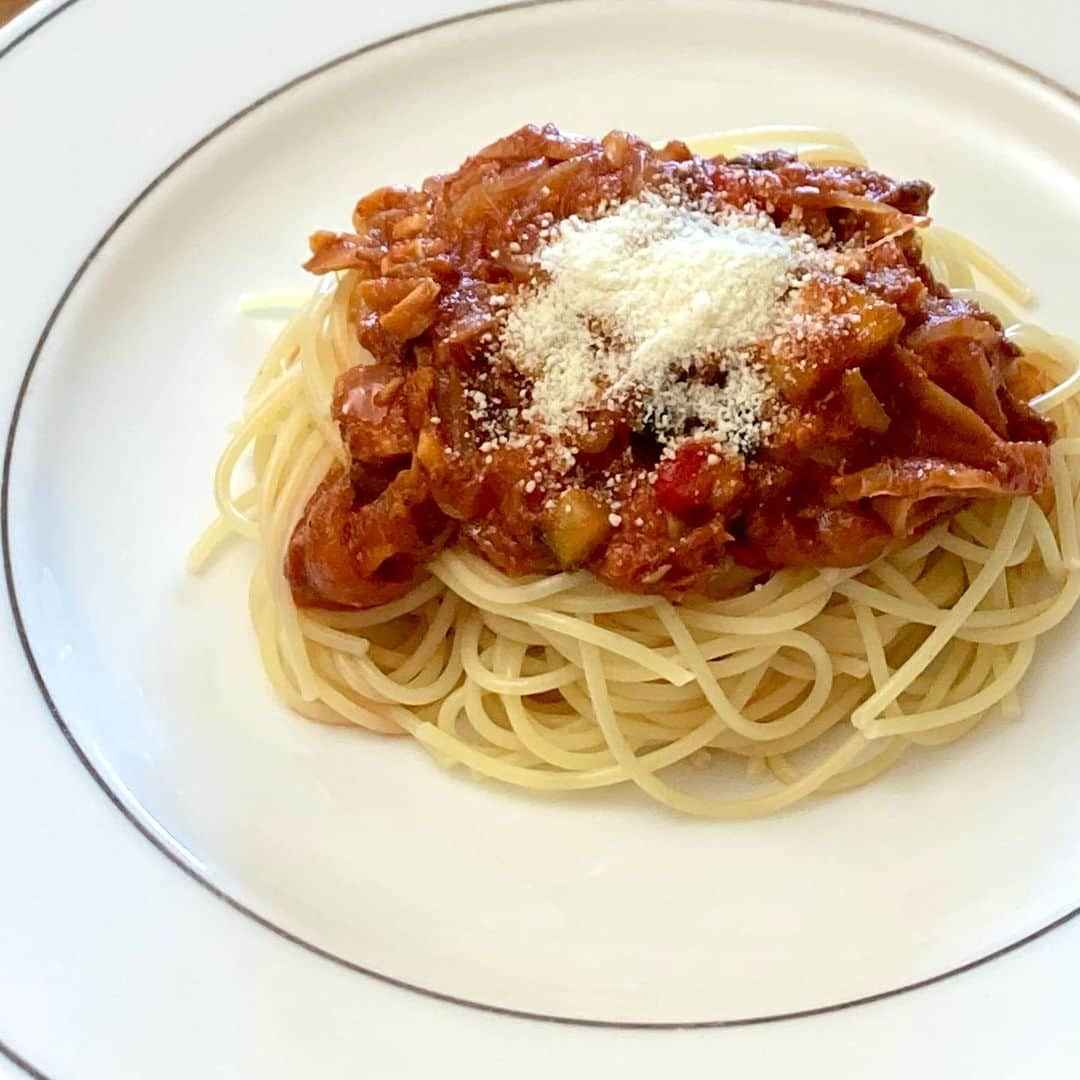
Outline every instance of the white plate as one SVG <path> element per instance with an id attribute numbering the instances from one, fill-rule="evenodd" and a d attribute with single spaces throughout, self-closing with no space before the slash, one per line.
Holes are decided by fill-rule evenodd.
<path id="1" fill-rule="evenodd" d="M 237 323 L 230 303 L 240 291 L 291 284 L 307 230 L 345 220 L 354 196 L 381 181 L 422 177 L 525 118 L 545 117 L 584 131 L 622 125 L 655 136 L 770 120 L 826 123 L 852 133 L 882 169 L 934 178 L 939 217 L 987 242 L 1034 282 L 1045 300 L 1040 318 L 1077 335 L 1065 267 L 1053 264 L 1051 240 L 1080 224 L 1080 145 L 1076 107 L 1033 80 L 941 41 L 823 9 L 689 4 L 620 6 L 618 19 L 590 4 L 506 12 L 413 37 L 336 65 L 231 125 L 155 187 L 103 246 L 61 310 L 34 370 L 14 443 L 8 516 L 13 575 L 30 644 L 59 713 L 93 767 L 132 814 L 195 873 L 280 928 L 350 962 L 435 991 L 503 1008 L 589 1019 L 646 1022 L 715 1022 L 819 1008 L 894 989 L 979 959 L 1074 909 L 1080 859 L 1070 782 L 1079 763 L 1062 736 L 1070 625 L 1044 653 L 1020 724 L 991 728 L 866 790 L 757 825 L 711 826 L 671 819 L 625 795 L 542 802 L 442 774 L 412 746 L 308 726 L 275 706 L 263 684 L 245 620 L 243 552 L 198 583 L 181 580 L 182 555 L 209 510 L 208 472 L 254 361 L 250 329 Z"/>

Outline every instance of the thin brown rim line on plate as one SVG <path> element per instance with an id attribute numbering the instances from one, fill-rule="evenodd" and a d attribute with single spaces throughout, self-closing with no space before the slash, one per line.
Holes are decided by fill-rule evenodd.
<path id="1" fill-rule="evenodd" d="M 48 1076 L 26 1059 L 20 1055 L 0 1038 L 0 1055 L 35 1080 L 49 1080 Z"/>
<path id="2" fill-rule="evenodd" d="M 50 11 L 40 16 L 4 46 L 0 47 L 0 61 L 18 45 L 28 38 L 62 12 L 75 4 L 78 0 L 65 0 Z M 8 23 L 3 24 L 0 29 L 33 12 L 35 3 L 42 0 L 31 0 L 30 4 L 13 15 Z"/>
<path id="3" fill-rule="evenodd" d="M 120 799 L 86 755 L 60 713 L 36 660 L 18 602 L 10 543 L 9 508 L 10 476 L 17 427 L 30 381 L 57 319 L 92 262 L 131 215 L 158 186 L 214 139 L 260 107 L 326 72 L 359 57 L 398 42 L 458 24 L 530 8 L 573 3 L 577 0 L 518 0 L 491 8 L 463 13 L 414 27 L 346 52 L 288 80 L 225 119 L 176 158 L 131 201 L 98 240 L 64 288 L 39 337 L 22 378 L 7 436 L 0 493 L 0 529 L 5 577 L 16 630 L 34 680 L 51 715 L 77 757 L 115 807 L 156 848 L 187 875 L 225 903 L 283 939 L 342 966 L 394 986 L 440 1000 L 493 1013 L 527 1019 L 600 1028 L 670 1030 L 746 1026 L 819 1015 L 882 1000 L 925 987 L 970 970 L 1010 953 L 1080 915 L 1080 904 L 1049 923 L 985 955 L 929 977 L 894 988 L 831 1004 L 790 1012 L 709 1021 L 667 1022 L 610 1021 L 532 1012 L 467 999 L 402 980 L 339 956 L 280 927 L 219 888 L 178 851 L 167 846 L 145 822 L 156 820 L 140 806 L 138 814 Z M 1036 80 L 1074 105 L 1080 105 L 1080 95 L 1035 70 L 958 35 L 903 18 L 829 0 L 757 0 L 780 6 L 806 7 L 867 19 L 956 45 Z M 68 0 L 0 52 L 0 59 L 41 25 L 77 1 Z M 0 1049 L 22 1068 L 26 1064 L 0 1043 Z"/>
<path id="4" fill-rule="evenodd" d="M 838 0 L 755 0 L 760 4 L 767 3 L 795 7 L 804 7 L 861 17 L 887 25 L 891 25 L 957 45 L 972 53 L 981 55 L 1030 78 L 1075 104 L 1080 104 L 1080 93 L 1040 70 L 995 49 L 956 33 L 901 16 Z M 568 2 L 572 0 L 518 0 L 492 8 L 464 13 L 418 26 L 341 55 L 300 77 L 301 80 L 318 74 L 326 68 L 346 61 L 364 52 L 401 39 L 451 24 L 511 10 Z M 74 5 L 78 0 L 65 1 L 34 22 L 5 45 L 0 46 L 0 60 L 58 15 Z M 42 0 L 31 0 L 31 4 L 14 16 L 12 21 L 34 10 L 34 5 Z M 267 95 L 272 96 L 291 87 L 291 81 Z"/>

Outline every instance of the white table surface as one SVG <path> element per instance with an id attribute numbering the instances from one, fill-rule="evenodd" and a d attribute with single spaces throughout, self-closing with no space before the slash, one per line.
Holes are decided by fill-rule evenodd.
<path id="1" fill-rule="evenodd" d="M 1079 1074 L 1080 919 L 976 971 L 897 998 L 808 1020 L 724 1030 L 616 1032 L 513 1019 L 444 1004 L 364 978 L 278 939 L 191 881 L 142 838 L 105 798 L 46 713 L 28 674 L 6 608 L 0 621 L 0 685 L 3 689 L 3 748 L 0 759 L 0 1039 L 51 1077 L 298 1077 L 352 1075 L 371 1077 L 647 1077 L 705 1063 L 718 1075 L 825 1077 L 1061 1077 Z M 68 274 L 113 215 L 149 178 L 126 169 L 126 141 L 151 141 L 163 164 L 221 118 L 279 81 L 271 49 L 287 36 L 297 72 L 366 40 L 482 4 L 482 0 L 353 0 L 350 26 L 341 24 L 341 4 L 308 2 L 79 0 L 18 45 L 0 64 L 0 214 L 5 256 L 0 274 L 0 413 L 9 416 L 17 382 L 36 335 Z M 964 35 L 1080 89 L 1080 16 L 1074 0 L 898 0 L 868 5 Z M 105 86 L 98 73 L 121 61 L 133 74 L 126 91 L 160 96 L 161 121 L 151 130 L 115 133 L 107 168 L 84 174 L 78 169 L 90 126 L 82 118 L 107 112 L 119 89 Z M 55 194 L 56 218 L 28 223 L 19 215 L 20 191 L 43 187 Z M 215 96 L 199 74 L 226 60 L 244 73 L 234 101 Z M 33 147 L 64 139 L 71 172 L 43 175 L 34 166 Z M 101 185 L 101 220 L 71 216 L 65 194 Z M 38 312 L 4 308 L 11 280 L 34 274 Z M 0 33 L 0 48 L 59 5 L 43 0 Z M 50 254 L 40 259 L 19 257 L 34 240 Z M 0 1057 L 0 1076 L 19 1072 Z M 13 160 L 12 145 L 32 150 Z"/>

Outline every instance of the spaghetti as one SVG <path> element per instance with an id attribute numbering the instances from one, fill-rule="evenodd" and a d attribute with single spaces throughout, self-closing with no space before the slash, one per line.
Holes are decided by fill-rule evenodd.
<path id="1" fill-rule="evenodd" d="M 1009 338 L 1054 386 L 1031 402 L 1038 412 L 1052 416 L 1061 435 L 1050 447 L 1051 489 L 1041 495 L 977 500 L 862 567 L 788 566 L 720 600 L 692 593 L 677 599 L 615 589 L 584 569 L 512 578 L 461 545 L 440 550 L 407 593 L 365 611 L 298 607 L 283 569 L 292 537 L 315 490 L 346 453 L 329 409 L 338 375 L 365 361 L 349 316 L 356 271 L 330 276 L 281 332 L 251 387 L 245 413 L 219 463 L 213 488 L 220 513 L 190 555 L 193 571 L 231 534 L 255 541 L 258 552 L 249 601 L 263 663 L 280 699 L 311 720 L 412 735 L 435 759 L 511 785 L 539 791 L 571 791 L 631 783 L 667 807 L 697 816 L 729 820 L 767 816 L 816 792 L 837 792 L 866 783 L 889 769 L 913 746 L 941 746 L 967 734 L 995 707 L 1015 716 L 1018 685 L 1033 660 L 1037 638 L 1065 618 L 1080 595 L 1078 355 L 1073 345 L 1016 318 L 1012 310 L 1031 301 L 1024 285 L 989 255 L 954 233 L 932 225 L 922 233 L 924 257 L 937 278 L 999 316 Z M 733 156 L 763 145 L 791 144 L 805 161 L 862 163 L 849 139 L 818 129 L 745 129 L 697 141 L 698 153 Z M 744 762 L 745 784 L 723 767 L 714 770 L 738 795 L 699 794 L 677 766 L 697 768 Z M 236 493 L 249 459 L 255 482 Z"/>

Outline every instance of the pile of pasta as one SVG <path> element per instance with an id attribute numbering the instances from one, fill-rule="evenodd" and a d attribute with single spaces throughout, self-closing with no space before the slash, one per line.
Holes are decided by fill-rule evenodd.
<path id="1" fill-rule="evenodd" d="M 310 719 L 411 736 L 442 763 L 533 791 L 573 791 L 630 783 L 673 810 L 714 819 L 746 819 L 773 813 L 816 792 L 840 792 L 879 777 L 914 747 L 938 747 L 965 736 L 995 708 L 1012 717 L 1019 712 L 1017 687 L 1034 658 L 1038 638 L 1064 619 L 1080 595 L 1078 524 L 1080 409 L 1077 348 L 1016 315 L 1032 300 L 1022 283 L 980 248 L 936 224 L 923 231 L 924 257 L 939 280 L 998 315 L 1013 341 L 1056 385 L 1031 404 L 1057 422 L 1060 436 L 1051 448 L 1053 489 L 1044 496 L 978 501 L 863 568 L 784 569 L 726 599 L 692 596 L 680 600 L 615 591 L 583 571 L 511 580 L 462 547 L 443 551 L 428 566 L 429 575 L 400 600 L 364 612 L 297 609 L 282 569 L 288 542 L 314 488 L 344 453 L 329 407 L 336 376 L 363 359 L 348 317 L 351 273 L 326 280 L 284 328 L 263 364 L 214 480 L 219 515 L 191 554 L 194 570 L 231 534 L 249 538 L 258 549 L 249 600 L 263 662 L 281 701 Z M 757 128 L 693 141 L 694 152 L 732 156 L 765 146 L 789 146 L 807 160 L 865 163 L 850 139 L 815 129 Z M 724 760 L 743 762 L 746 779 L 721 792 L 732 770 L 716 769 L 717 783 L 681 785 L 683 765 L 706 771 Z"/>

